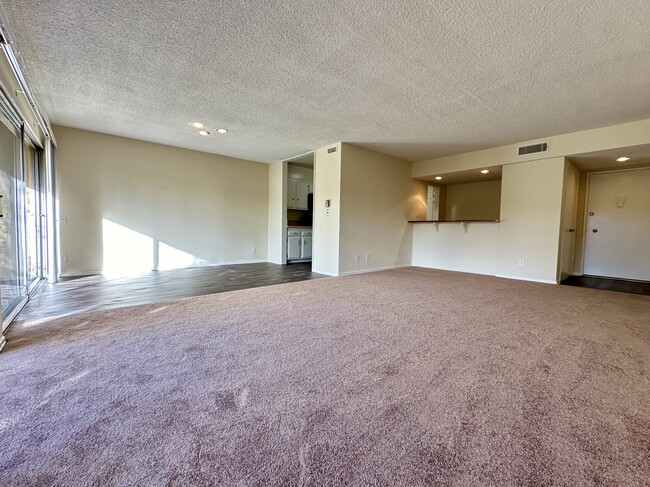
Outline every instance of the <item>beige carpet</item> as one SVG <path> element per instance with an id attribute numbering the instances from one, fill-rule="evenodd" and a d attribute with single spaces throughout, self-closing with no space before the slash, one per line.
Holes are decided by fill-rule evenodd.
<path id="1" fill-rule="evenodd" d="M 13 328 L 0 358 L 0 485 L 286 485 L 587 486 L 647 486 L 650 478 L 650 297 L 419 269 L 408 269 L 282 285 L 20 324 Z"/>

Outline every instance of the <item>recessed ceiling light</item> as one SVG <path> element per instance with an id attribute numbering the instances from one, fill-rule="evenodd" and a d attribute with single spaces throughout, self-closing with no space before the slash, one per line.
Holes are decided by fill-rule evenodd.
<path id="1" fill-rule="evenodd" d="M 625 162 L 631 159 L 628 157 L 622 156 L 624 157 L 619 157 L 617 160 L 617 162 Z"/>
<path id="2" fill-rule="evenodd" d="M 205 127 L 203 123 L 199 122 L 195 122 L 191 124 L 193 127 L 198 128 L 200 129 Z"/>
<path id="3" fill-rule="evenodd" d="M 436 175 L 435 180 L 442 180 L 442 177 L 441 176 L 437 176 Z"/>
<path id="4" fill-rule="evenodd" d="M 203 136 L 207 136 L 211 134 L 208 131 L 204 130 L 200 130 L 198 133 Z"/>
<path id="5" fill-rule="evenodd" d="M 218 132 L 221 134 L 225 134 L 228 133 L 228 130 L 224 128 L 218 128 L 217 131 Z"/>
<path id="6" fill-rule="evenodd" d="M 481 170 L 482 175 L 483 174 L 486 174 L 490 172 L 488 169 L 483 169 L 485 170 Z"/>

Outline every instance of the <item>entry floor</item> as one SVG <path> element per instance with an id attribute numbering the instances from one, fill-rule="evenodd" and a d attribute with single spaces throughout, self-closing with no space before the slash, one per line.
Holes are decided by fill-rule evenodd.
<path id="1" fill-rule="evenodd" d="M 265 263 L 213 266 L 160 271 L 155 271 L 132 277 L 111 278 L 100 275 L 63 279 L 56 283 L 43 285 L 17 316 L 16 321 L 21 321 L 129 306 L 244 289 L 321 278 L 327 276 L 311 272 L 311 262 L 285 265 Z"/>
<path id="2" fill-rule="evenodd" d="M 650 282 L 642 281 L 636 281 L 613 278 L 598 277 L 592 276 L 570 276 L 561 283 L 566 285 L 591 288 L 645 295 L 650 295 Z"/>

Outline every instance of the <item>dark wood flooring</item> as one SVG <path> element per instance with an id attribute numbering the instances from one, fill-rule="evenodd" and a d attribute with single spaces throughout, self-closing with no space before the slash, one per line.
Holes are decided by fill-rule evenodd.
<path id="1" fill-rule="evenodd" d="M 300 263 L 285 265 L 260 263 L 201 267 L 162 271 L 155 271 L 134 277 L 108 278 L 101 275 L 63 279 L 56 283 L 43 285 L 15 319 L 19 321 L 149 303 L 160 302 L 182 298 L 306 280 L 327 277 L 311 272 L 311 263 Z"/>
<path id="2" fill-rule="evenodd" d="M 634 281 L 621 279 L 587 276 L 571 276 L 560 283 L 565 285 L 607 290 L 645 295 L 650 295 L 650 282 L 640 281 Z"/>

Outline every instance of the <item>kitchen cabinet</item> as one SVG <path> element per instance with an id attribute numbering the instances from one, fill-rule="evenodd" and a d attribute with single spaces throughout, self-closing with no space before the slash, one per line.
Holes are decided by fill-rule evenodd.
<path id="1" fill-rule="evenodd" d="M 294 260 L 301 259 L 301 241 L 302 237 L 299 235 L 291 235 L 291 230 L 288 237 L 287 252 L 287 260 Z"/>
<path id="2" fill-rule="evenodd" d="M 308 210 L 308 197 L 307 195 L 313 191 L 313 182 L 305 180 L 288 179 L 287 192 L 287 208 L 291 209 Z"/>
<path id="3" fill-rule="evenodd" d="M 311 259 L 312 257 L 312 240 L 311 231 L 309 236 L 305 235 L 302 238 L 301 258 L 304 259 Z"/>
<path id="4" fill-rule="evenodd" d="M 287 261 L 302 260 L 310 260 L 312 257 L 312 228 L 288 228 L 287 233 Z"/>

